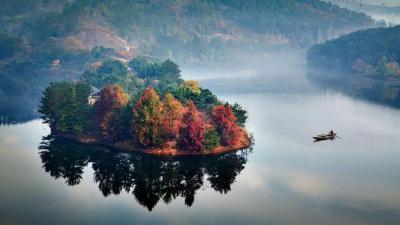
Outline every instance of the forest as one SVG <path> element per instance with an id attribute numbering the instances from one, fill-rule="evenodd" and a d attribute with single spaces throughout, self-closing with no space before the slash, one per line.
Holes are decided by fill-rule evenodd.
<path id="1" fill-rule="evenodd" d="M 307 58 L 309 69 L 309 77 L 325 86 L 329 86 L 366 99 L 396 107 L 400 107 L 400 45 L 399 41 L 400 31 L 400 26 L 385 28 L 377 28 L 358 31 L 331 41 L 313 46 L 309 49 Z"/>
<path id="2" fill-rule="evenodd" d="M 83 74 L 80 81 L 74 82 L 55 82 L 45 89 L 40 106 L 39 111 L 43 116 L 44 122 L 49 124 L 53 135 L 73 137 L 79 140 L 96 140 L 96 142 L 135 148 L 162 150 L 163 155 L 178 151 L 199 152 L 213 152 L 244 148 L 249 146 L 251 141 L 244 127 L 247 117 L 247 111 L 237 104 L 231 105 L 221 101 L 207 89 L 201 88 L 197 82 L 193 80 L 184 81 L 180 77 L 180 70 L 177 64 L 170 60 L 159 62 L 150 61 L 143 57 L 139 56 L 130 61 L 128 65 L 116 60 L 105 60 Z"/>
<path id="3" fill-rule="evenodd" d="M 313 46 L 308 52 L 308 61 L 310 66 L 328 69 L 342 70 L 347 72 L 380 78 L 389 77 L 400 77 L 400 68 L 399 64 L 400 54 L 398 50 L 400 46 L 398 39 L 400 35 L 400 26 L 394 26 L 396 27 L 384 28 L 378 28 L 359 31 L 325 43 Z"/>

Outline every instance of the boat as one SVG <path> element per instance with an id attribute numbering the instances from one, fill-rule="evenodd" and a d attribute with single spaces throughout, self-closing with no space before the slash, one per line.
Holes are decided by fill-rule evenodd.
<path id="1" fill-rule="evenodd" d="M 313 137 L 314 140 L 317 141 L 327 140 L 331 140 L 337 137 L 337 133 L 332 132 L 332 133 L 318 135 Z"/>

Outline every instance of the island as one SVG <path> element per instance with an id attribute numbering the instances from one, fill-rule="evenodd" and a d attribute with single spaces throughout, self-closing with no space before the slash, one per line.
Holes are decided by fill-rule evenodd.
<path id="1" fill-rule="evenodd" d="M 328 42 L 316 45 L 310 48 L 308 52 L 308 59 L 309 77 L 314 81 L 324 86 L 340 90 L 346 93 L 379 103 L 395 107 L 400 107 L 400 57 L 399 46 L 400 26 L 369 29 L 358 31 Z"/>
<path id="2" fill-rule="evenodd" d="M 59 137 L 73 139 L 83 143 L 107 146 L 124 151 L 133 151 L 156 155 L 180 156 L 185 155 L 202 155 L 219 154 L 247 148 L 251 145 L 251 138 L 244 127 L 247 117 L 247 112 L 243 107 L 236 103 L 232 105 L 217 98 L 210 90 L 202 88 L 196 81 L 181 79 L 179 66 L 170 60 L 159 62 L 139 56 L 128 62 L 115 59 L 110 59 L 93 63 L 92 69 L 84 72 L 79 80 L 73 81 L 53 82 L 44 91 L 39 108 L 43 121 L 49 125 L 52 135 Z"/>

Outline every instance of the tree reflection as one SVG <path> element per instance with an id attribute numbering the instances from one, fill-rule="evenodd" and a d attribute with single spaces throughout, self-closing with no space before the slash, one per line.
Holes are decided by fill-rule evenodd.
<path id="1" fill-rule="evenodd" d="M 177 197 L 184 198 L 185 203 L 188 207 L 194 203 L 196 192 L 202 187 L 209 183 L 214 190 L 225 194 L 229 192 L 236 177 L 244 169 L 247 153 L 243 151 L 239 154 L 233 153 L 210 157 L 192 157 L 178 158 L 156 157 L 140 154 L 134 154 L 124 153 L 103 147 L 82 144 L 69 140 L 65 140 L 49 136 L 44 138 L 39 148 L 44 170 L 56 179 L 61 178 L 69 185 L 78 185 L 82 178 L 85 166 L 91 165 L 94 172 L 93 179 L 104 196 L 113 194 L 117 195 L 124 191 L 133 194 L 138 203 L 145 207 L 150 211 L 161 201 L 167 204 Z"/>

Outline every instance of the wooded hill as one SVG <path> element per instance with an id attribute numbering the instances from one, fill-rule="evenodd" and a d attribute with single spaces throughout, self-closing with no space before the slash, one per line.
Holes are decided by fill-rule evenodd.
<path id="1" fill-rule="evenodd" d="M 353 12 L 319 0 L 273 0 L 267 1 L 259 0 L 109 0 L 4 0 L 1 5 L 0 14 L 0 100 L 23 96 L 24 99 L 37 101 L 43 89 L 50 81 L 61 80 L 77 80 L 82 73 L 98 61 L 108 58 L 117 58 L 128 61 L 138 54 L 164 59 L 168 58 L 188 62 L 203 60 L 214 60 L 237 56 L 244 48 L 248 52 L 262 51 L 273 47 L 292 46 L 307 46 L 360 28 L 374 26 L 374 22 L 365 15 Z"/>

